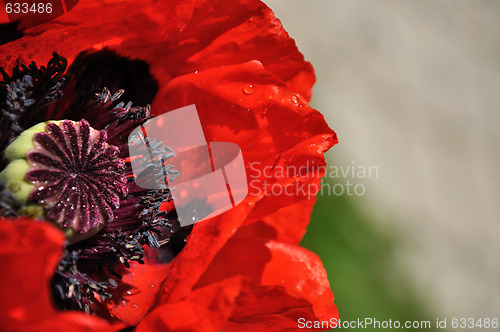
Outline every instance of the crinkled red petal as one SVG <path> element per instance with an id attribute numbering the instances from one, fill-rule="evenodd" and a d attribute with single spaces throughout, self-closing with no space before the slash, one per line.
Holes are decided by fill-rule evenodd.
<path id="1" fill-rule="evenodd" d="M 241 290 L 241 278 L 237 278 L 227 279 L 211 285 L 193 290 L 186 299 L 175 303 L 166 303 L 155 308 L 136 328 L 136 332 L 157 331 L 182 331 L 205 332 L 219 332 L 233 311 L 236 299 Z"/>
<path id="2" fill-rule="evenodd" d="M 130 262 L 131 267 L 124 272 L 122 281 L 127 290 L 123 289 L 123 298 L 119 303 L 108 303 L 108 310 L 112 316 L 122 321 L 126 324 L 130 326 L 136 325 L 148 312 L 154 304 L 156 294 L 159 290 L 169 270 L 168 264 L 159 264 L 147 261 L 147 264 L 141 264 L 134 262 Z"/>
<path id="3" fill-rule="evenodd" d="M 61 256 L 61 252 L 65 236 L 54 226 L 49 223 L 34 221 L 27 218 L 5 219 L 1 218 L 0 223 L 0 265 L 4 271 L 0 274 L 0 317 L 2 330 L 11 331 L 117 331 L 124 327 L 122 324 L 112 324 L 102 319 L 79 312 L 63 312 L 55 310 L 53 304 L 50 283 L 54 271 Z"/>
<path id="4" fill-rule="evenodd" d="M 255 331 L 259 330 L 272 331 L 296 330 L 299 318 L 309 321 L 335 321 L 338 317 L 338 313 L 325 271 L 318 257 L 304 248 L 294 245 L 267 239 L 265 235 L 255 236 L 247 229 L 254 224 L 240 228 L 216 255 L 184 300 L 171 297 L 160 298 L 154 311 L 140 323 L 141 331 L 149 331 L 153 327 L 167 327 L 173 331 L 201 330 L 201 322 L 210 321 L 208 331 Z M 193 310 L 193 304 L 190 299 L 200 291 L 211 294 L 219 293 L 221 283 L 238 289 L 237 296 L 232 300 L 226 300 L 225 313 L 230 312 L 226 320 L 210 320 L 214 314 L 203 305 L 203 310 Z M 186 319 L 173 319 L 171 311 Z M 165 290 L 178 285 L 166 283 Z M 222 293 L 218 301 L 225 297 Z M 279 210 L 276 214 L 283 213 Z"/>
<path id="5" fill-rule="evenodd" d="M 162 86 L 172 78 L 194 72 L 227 65 L 247 62 L 256 59 L 262 62 L 266 68 L 286 82 L 291 90 L 310 100 L 312 86 L 315 80 L 314 72 L 310 63 L 306 62 L 293 41 L 269 8 L 260 1 L 250 0 L 227 1 L 215 0 L 158 1 L 142 0 L 128 2 L 116 0 L 82 0 L 68 13 L 54 20 L 27 30 L 24 38 L 0 46 L 0 62 L 7 68 L 12 67 L 18 59 L 23 63 L 29 63 L 33 60 L 40 64 L 46 63 L 54 51 L 68 58 L 70 63 L 81 50 L 97 50 L 108 47 L 123 55 L 142 59 L 149 62 Z"/>

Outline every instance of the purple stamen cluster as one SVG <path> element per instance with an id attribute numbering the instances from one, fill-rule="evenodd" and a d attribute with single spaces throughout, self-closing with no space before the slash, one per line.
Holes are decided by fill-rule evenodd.
<path id="1" fill-rule="evenodd" d="M 113 221 L 113 211 L 119 207 L 120 198 L 126 196 L 128 191 L 127 180 L 124 174 L 125 161 L 118 157 L 119 149 L 115 146 L 106 143 L 107 133 L 103 130 L 99 131 L 92 129 L 87 121 L 83 120 L 77 122 L 63 121 L 58 124 L 53 122 L 46 125 L 46 132 L 36 133 L 33 138 L 35 147 L 28 152 L 26 157 L 31 166 L 25 177 L 35 185 L 35 189 L 30 193 L 30 199 L 44 205 L 46 212 L 46 217 L 65 228 L 71 228 L 80 233 L 85 233 L 101 224 L 106 224 Z"/>
<path id="2" fill-rule="evenodd" d="M 137 186 L 129 160 L 128 137 L 133 130 L 152 117 L 149 105 L 159 88 L 144 62 L 120 57 L 108 49 L 92 53 L 81 53 L 68 69 L 66 59 L 55 53 L 45 67 L 34 64 L 15 66 L 10 76 L 0 65 L 0 151 L 5 149 L 22 132 L 42 122 L 51 121 L 46 127 L 46 133 L 34 135 L 34 148 L 28 152 L 27 158 L 32 167 L 28 176 L 35 186 L 30 198 L 45 208 L 45 218 L 82 232 L 100 223 L 108 223 L 97 232 L 89 231 L 81 236 L 79 241 L 68 241 L 52 280 L 54 302 L 58 308 L 104 314 L 109 304 L 122 301 L 126 290 L 132 286 L 120 281 L 131 260 L 142 264 L 149 259 L 167 264 L 182 250 L 193 227 L 181 227 L 174 210 L 162 210 L 162 203 L 172 199 L 170 189 L 148 190 Z M 0 216 L 22 215 L 25 207 L 10 197 L 9 192 L 0 188 Z M 153 162 L 147 157 L 136 160 L 143 163 L 143 177 L 152 181 L 163 178 L 166 170 L 162 163 Z M 158 142 L 150 141 L 150 146 L 160 160 L 167 160 L 172 152 Z M 141 76 L 140 85 L 124 78 Z M 122 95 L 133 100 L 129 102 L 119 101 Z M 144 107 L 133 105 L 135 103 L 148 105 Z M 6 166 L 0 162 L 0 171 Z M 145 247 L 151 248 L 146 254 Z"/>

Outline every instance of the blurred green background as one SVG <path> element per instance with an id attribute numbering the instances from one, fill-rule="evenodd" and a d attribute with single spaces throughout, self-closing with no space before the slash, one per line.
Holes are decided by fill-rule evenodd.
<path id="1" fill-rule="evenodd" d="M 437 318 L 448 318 L 448 328 L 452 318 L 500 318 L 500 240 L 500 148 L 500 0 L 430 0 L 264 0 L 274 11 L 307 59 L 313 64 L 317 77 L 311 105 L 322 113 L 331 127 L 338 133 L 340 142 L 326 154 L 329 165 L 375 165 L 379 170 L 378 178 L 350 179 L 365 186 L 367 192 L 359 196 L 323 195 L 319 197 L 303 245 L 320 255 L 325 265 L 342 319 L 373 318 L 399 320 L 431 320 L 434 324 Z M 345 185 L 348 178 L 327 179 Z"/>
<path id="2" fill-rule="evenodd" d="M 329 278 L 341 319 L 347 321 L 368 318 L 375 318 L 380 321 L 392 319 L 400 322 L 430 320 L 433 328 L 425 330 L 434 331 L 436 316 L 430 309 L 431 305 L 426 301 L 425 296 L 416 292 L 411 286 L 411 277 L 398 269 L 395 259 L 395 253 L 401 245 L 401 238 L 396 236 L 397 232 L 393 230 L 387 231 L 376 227 L 372 216 L 359 207 L 359 197 L 345 195 L 339 196 L 319 195 L 314 209 L 310 224 L 301 245 L 313 251 L 321 257 Z M 362 330 L 370 331 L 381 330 L 370 326 Z M 330 185 L 335 183 L 330 179 Z"/>

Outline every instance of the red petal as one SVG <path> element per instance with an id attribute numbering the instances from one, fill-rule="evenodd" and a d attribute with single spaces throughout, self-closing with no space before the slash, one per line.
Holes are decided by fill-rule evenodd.
<path id="1" fill-rule="evenodd" d="M 240 292 L 241 286 L 241 278 L 232 278 L 220 282 L 209 287 L 199 288 L 190 293 L 188 297 L 184 300 L 176 303 L 169 303 L 159 306 L 142 321 L 137 327 L 136 332 L 155 331 L 183 331 L 216 332 L 220 331 L 231 314 L 234 306 L 235 300 Z"/>
<path id="2" fill-rule="evenodd" d="M 320 320 L 327 320 L 338 318 L 338 312 L 334 304 L 334 300 L 325 271 L 318 257 L 305 249 L 296 246 L 254 237 L 242 237 L 238 233 L 218 254 L 196 287 L 207 287 L 222 280 L 240 276 L 248 281 L 237 300 L 235 309 L 224 329 L 228 331 L 238 330 L 245 331 L 266 330 L 280 331 L 297 328 L 297 322 L 300 317 L 311 321 Z"/>
<path id="3" fill-rule="evenodd" d="M 236 231 L 248 214 L 250 207 L 243 203 L 215 218 L 195 224 L 193 229 L 184 248 L 169 265 L 169 274 L 164 283 L 164 287 L 157 300 L 157 303 L 161 304 L 169 302 L 177 302 L 186 298 L 207 268 L 212 260 L 220 249 L 225 245 L 227 241 Z"/>
<path id="4" fill-rule="evenodd" d="M 266 246 L 272 253 L 272 258 L 271 262 L 267 264 L 261 279 L 261 285 L 280 285 L 285 289 L 287 293 L 293 296 L 300 297 L 311 303 L 315 314 L 320 319 L 329 319 L 333 317 L 338 317 L 338 312 L 333 301 L 334 299 L 325 270 L 321 261 L 317 255 L 301 247 L 295 246 L 274 241 L 269 241 Z"/>
<path id="5" fill-rule="evenodd" d="M 171 270 L 176 275 L 167 279 L 164 292 L 157 302 L 157 308 L 141 322 L 140 327 L 146 331 L 155 325 L 175 330 L 199 330 L 203 322 L 214 315 L 201 297 L 197 297 L 195 311 L 191 298 L 201 290 L 209 293 L 208 299 L 215 301 L 214 296 L 220 292 L 219 286 L 223 281 L 229 287 L 233 281 L 241 278 L 245 281 L 235 301 L 230 301 L 224 312 L 232 312 L 231 316 L 224 326 L 212 323 L 207 330 L 244 331 L 269 330 L 280 331 L 288 329 L 296 330 L 298 318 L 304 318 L 311 321 L 338 318 L 338 314 L 324 269 L 318 257 L 312 253 L 300 247 L 266 239 L 276 235 L 256 232 L 260 223 L 253 223 L 239 229 L 221 250 L 217 249 L 229 234 L 223 231 L 228 228 L 220 226 L 232 220 L 237 220 L 245 216 L 234 214 L 238 208 L 228 211 L 233 213 L 232 218 L 225 220 L 226 213 L 219 219 L 197 224 L 184 251 L 177 257 Z M 300 202 L 293 206 L 279 210 L 267 218 L 268 224 L 273 220 L 283 220 L 292 212 L 307 207 L 302 219 L 308 219 L 311 203 Z M 285 233 L 280 237 L 296 240 L 293 236 L 288 238 Z M 222 294 L 218 301 L 222 301 L 226 295 Z M 193 286 L 195 280 L 199 281 Z"/>
<path id="6" fill-rule="evenodd" d="M 149 61 L 162 86 L 172 78 L 196 71 L 230 64 L 243 63 L 256 59 L 262 62 L 266 68 L 285 82 L 291 90 L 310 99 L 312 85 L 315 79 L 312 67 L 304 58 L 270 9 L 259 1 L 251 0 L 224 1 L 220 0 L 165 1 L 161 2 L 142 0 L 130 2 L 116 0 L 81 1 L 66 14 L 52 21 L 27 30 L 24 38 L 0 46 L 0 63 L 7 68 L 11 68 L 19 57 L 20 63 L 29 63 L 33 60 L 40 64 L 46 64 L 54 51 L 66 57 L 70 63 L 79 52 L 87 49 L 98 50 L 107 46 L 124 55 Z"/>
<path id="7" fill-rule="evenodd" d="M 160 113 L 195 103 L 207 141 L 223 141 L 234 142 L 241 147 L 247 168 L 247 178 L 249 186 L 249 199 L 254 205 L 251 219 L 258 220 L 280 208 L 304 199 L 313 199 L 319 186 L 319 178 L 324 174 L 325 168 L 323 153 L 338 141 L 335 134 L 326 124 L 322 115 L 308 106 L 304 99 L 288 90 L 282 81 L 267 71 L 261 63 L 255 61 L 243 64 L 222 67 L 176 78 L 171 81 L 159 93 L 153 105 L 154 111 Z M 250 82 L 252 86 L 252 93 L 244 92 Z M 266 189 L 265 182 L 272 186 Z M 283 192 L 286 186 L 287 193 Z"/>
<path id="8" fill-rule="evenodd" d="M 166 276 L 169 269 L 168 265 L 162 264 L 155 264 L 152 262 L 147 262 L 147 265 L 140 264 L 135 262 L 130 262 L 131 267 L 124 273 L 122 282 L 133 287 L 129 290 L 125 291 L 124 300 L 118 304 L 109 304 L 108 307 L 110 314 L 130 326 L 136 325 L 152 307 L 154 303 L 156 294 L 160 288 Z"/>
<path id="9" fill-rule="evenodd" d="M 315 198 L 308 200 L 303 200 L 289 206 L 281 208 L 272 214 L 263 218 L 261 221 L 251 222 L 246 225 L 239 230 L 239 233 L 243 234 L 246 236 L 252 236 L 277 240 L 278 241 L 298 245 L 305 234 L 307 226 L 309 223 L 312 210 L 315 203 Z"/>
<path id="10" fill-rule="evenodd" d="M 192 103 L 198 105 L 198 113 L 208 141 L 228 141 L 237 143 L 242 149 L 246 164 L 253 164 L 258 171 L 278 165 L 300 167 L 305 167 L 305 173 L 298 177 L 294 173 L 286 172 L 282 175 L 273 174 L 269 180 L 278 186 L 292 186 L 292 195 L 271 195 L 260 187 L 235 208 L 218 217 L 195 225 L 185 248 L 170 265 L 170 272 L 165 282 L 165 288 L 160 294 L 157 303 L 162 304 L 181 301 L 187 297 L 218 251 L 243 223 L 249 224 L 263 219 L 278 230 L 275 238 L 296 244 L 302 236 L 309 217 L 315 194 L 296 192 L 297 187 L 303 184 L 318 184 L 319 178 L 325 170 L 320 167 L 324 165 L 323 153 L 336 141 L 334 134 L 325 123 L 321 115 L 299 100 L 295 103 L 293 95 L 276 76 L 271 74 L 256 61 L 241 65 L 227 66 L 177 78 L 171 81 L 158 96 L 153 108 L 157 110 L 172 109 Z M 309 197 L 309 202 L 282 211 L 283 216 L 266 217 L 277 210 Z M 247 96 L 243 90 L 248 79 L 255 83 L 255 91 Z M 285 217 L 293 214 L 295 209 L 296 214 L 289 230 L 281 230 L 285 225 Z M 250 185 L 254 178 L 248 173 Z M 319 171 L 312 166 L 319 164 Z M 266 180 L 266 176 L 262 175 L 259 179 Z"/>
<path id="11" fill-rule="evenodd" d="M 19 218 L 14 220 L 0 219 L 0 266 L 8 268 L 9 272 L 0 274 L 0 320 L 2 324 L 2 329 L 20 331 L 50 331 L 59 330 L 84 331 L 114 331 L 124 327 L 120 325 L 111 325 L 107 322 L 96 317 L 89 316 L 79 312 L 58 312 L 53 306 L 50 289 L 50 281 L 56 266 L 60 258 L 64 238 L 63 234 L 50 223 L 33 221 L 27 218 Z"/>

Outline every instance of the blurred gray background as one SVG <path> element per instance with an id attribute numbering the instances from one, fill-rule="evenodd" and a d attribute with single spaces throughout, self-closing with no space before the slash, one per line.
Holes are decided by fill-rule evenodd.
<path id="1" fill-rule="evenodd" d="M 330 165 L 376 165 L 379 169 L 379 178 L 365 180 L 366 195 L 353 198 L 356 207 L 371 216 L 370 221 L 375 227 L 398 238 L 398 247 L 386 275 L 397 272 L 407 276 L 405 281 L 425 300 L 423 304 L 434 316 L 463 317 L 500 317 L 500 152 L 500 1 L 431 0 L 364 0 L 264 0 L 274 11 L 306 57 L 315 66 L 317 78 L 312 105 L 324 114 L 331 127 L 337 131 L 340 141 L 327 155 Z M 319 255 L 328 261 L 328 252 L 324 250 Z"/>

